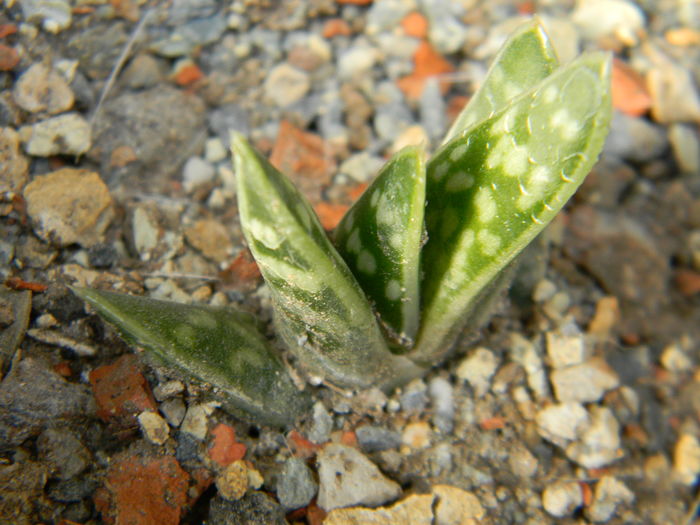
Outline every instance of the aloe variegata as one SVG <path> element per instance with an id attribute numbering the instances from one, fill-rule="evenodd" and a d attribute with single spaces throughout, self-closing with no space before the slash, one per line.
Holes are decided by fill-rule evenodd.
<path id="1" fill-rule="evenodd" d="M 242 230 L 271 293 L 276 333 L 306 371 L 343 387 L 362 388 L 375 385 L 388 390 L 420 375 L 445 358 L 462 329 L 481 316 L 492 296 L 508 282 L 505 270 L 554 217 L 578 188 L 600 154 L 611 116 L 609 57 L 593 52 L 561 67 L 543 29 L 535 20 L 519 30 L 503 45 L 483 84 L 452 126 L 439 150 L 428 161 L 422 149 L 413 146 L 396 153 L 328 238 L 310 204 L 291 182 L 236 133 L 232 140 Z M 293 385 L 280 358 L 244 315 L 229 310 L 187 305 L 168 305 L 143 298 L 77 288 L 76 292 L 133 341 L 149 350 L 160 360 L 218 387 L 233 410 L 270 424 L 291 424 L 308 406 L 308 396 Z"/>

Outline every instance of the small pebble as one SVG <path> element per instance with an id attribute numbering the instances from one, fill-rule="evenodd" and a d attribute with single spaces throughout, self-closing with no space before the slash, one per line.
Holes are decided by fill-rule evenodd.
<path id="1" fill-rule="evenodd" d="M 158 384 L 153 390 L 154 397 L 158 401 L 163 401 L 167 399 L 180 394 L 184 391 L 185 385 L 181 381 L 177 380 L 173 380 Z"/>
<path id="2" fill-rule="evenodd" d="M 14 99 L 18 106 L 31 113 L 45 112 L 50 115 L 61 113 L 70 109 L 74 102 L 74 95 L 66 80 L 59 73 L 37 62 L 21 75 L 14 86 L 13 93 Z"/>
<path id="3" fill-rule="evenodd" d="M 378 50 L 365 40 L 358 40 L 349 48 L 342 51 L 338 56 L 337 73 L 342 79 L 348 79 L 359 78 L 361 75 L 368 74 L 379 58 Z"/>
<path id="4" fill-rule="evenodd" d="M 71 24 L 72 20 L 72 8 L 70 4 L 67 0 L 34 0 L 32 1 L 24 1 L 19 3 L 25 20 L 29 22 L 41 22 L 44 29 L 52 33 L 56 33 L 68 28 Z"/>
<path id="5" fill-rule="evenodd" d="M 432 487 L 433 494 L 436 496 L 435 517 L 435 521 L 436 525 L 448 525 L 453 524 L 457 525 L 473 523 L 477 523 L 485 516 L 486 512 L 479 499 L 475 494 L 453 486 L 439 484 Z"/>
<path id="6" fill-rule="evenodd" d="M 466 358 L 461 361 L 456 371 L 456 374 L 458 378 L 468 382 L 474 390 L 477 397 L 481 398 L 488 392 L 491 384 L 491 380 L 499 365 L 499 359 L 492 351 L 484 347 L 478 347 Z"/>
<path id="7" fill-rule="evenodd" d="M 158 445 L 162 445 L 167 441 L 169 434 L 169 430 L 168 423 L 159 415 L 155 412 L 149 411 L 144 411 L 138 415 L 138 421 L 142 431 L 146 438 L 152 443 Z"/>
<path id="8" fill-rule="evenodd" d="M 191 226 L 184 229 L 185 237 L 189 243 L 206 257 L 216 262 L 221 263 L 227 260 L 231 257 L 233 246 L 229 236 L 228 229 L 217 220 L 207 219 L 200 219 Z"/>
<path id="9" fill-rule="evenodd" d="M 538 433 L 544 438 L 561 447 L 565 447 L 570 442 L 578 438 L 584 430 L 588 428 L 590 424 L 590 417 L 585 408 L 580 403 L 562 403 L 548 406 L 537 412 L 536 419 Z"/>
<path id="10" fill-rule="evenodd" d="M 308 93 L 311 86 L 311 81 L 307 73 L 287 63 L 283 63 L 274 67 L 268 74 L 263 86 L 264 91 L 266 96 L 274 102 L 278 107 L 285 108 L 299 101 Z"/>
<path id="11" fill-rule="evenodd" d="M 361 425 L 355 431 L 359 445 L 363 452 L 368 453 L 372 453 L 397 448 L 401 445 L 402 441 L 401 435 L 394 431 L 379 426 L 371 425 Z"/>
<path id="12" fill-rule="evenodd" d="M 643 118 L 630 116 L 615 110 L 613 116 L 609 137 L 606 141 L 603 150 L 605 154 L 626 160 L 638 162 L 647 162 L 659 158 L 668 148 L 667 130 Z"/>
<path id="13" fill-rule="evenodd" d="M 219 137 L 215 137 L 207 140 L 205 144 L 205 160 L 210 163 L 214 164 L 222 161 L 226 159 L 228 155 L 228 152 L 222 141 Z"/>
<path id="14" fill-rule="evenodd" d="M 412 381 L 404 387 L 403 391 L 400 396 L 401 410 L 407 413 L 419 413 L 423 411 L 427 405 L 428 401 L 427 391 L 427 387 L 422 379 L 417 379 Z"/>
<path id="15" fill-rule="evenodd" d="M 210 403 L 194 404 L 189 406 L 181 426 L 181 431 L 189 434 L 196 439 L 203 442 L 206 437 L 208 429 L 208 418 L 219 405 L 219 402 L 208 402 Z"/>
<path id="16" fill-rule="evenodd" d="M 55 155 L 71 155 L 78 156 L 87 152 L 91 145 L 91 131 L 89 123 L 79 113 L 67 113 L 41 121 L 32 125 L 24 126 L 19 130 L 21 139 L 25 144 L 26 151 L 31 155 L 42 157 L 47 157 Z"/>
<path id="17" fill-rule="evenodd" d="M 700 97 L 691 73 L 686 69 L 665 58 L 657 61 L 656 67 L 652 68 L 647 74 L 647 83 L 652 99 L 652 115 L 655 121 L 664 124 L 669 124 L 679 122 L 700 122 Z"/>
<path id="18" fill-rule="evenodd" d="M 695 484 L 700 474 L 700 443 L 697 437 L 691 434 L 683 433 L 676 443 L 673 456 L 673 471 L 679 481 L 685 485 L 690 486 Z"/>
<path id="19" fill-rule="evenodd" d="M 434 377 L 429 383 L 428 388 L 432 406 L 432 420 L 434 425 L 442 432 L 446 434 L 451 433 L 454 423 L 454 417 L 455 413 L 454 402 L 454 389 L 450 382 L 443 378 L 439 377 Z"/>
<path id="20" fill-rule="evenodd" d="M 200 187 L 209 183 L 214 179 L 215 171 L 214 166 L 205 160 L 199 157 L 190 157 L 186 162 L 183 168 L 183 187 L 186 192 L 190 193 Z"/>
<path id="21" fill-rule="evenodd" d="M 579 402 L 583 403 L 599 401 L 606 392 L 619 386 L 620 381 L 617 375 L 602 358 L 597 357 L 579 364 L 554 370 L 550 376 L 556 397 L 561 402 Z"/>
<path id="22" fill-rule="evenodd" d="M 689 175 L 700 173 L 700 138 L 698 135 L 697 128 L 687 124 L 674 124 L 669 127 L 668 135 L 676 162 L 681 172 Z"/>
<path id="23" fill-rule="evenodd" d="M 225 499 L 231 501 L 236 501 L 242 498 L 245 494 L 248 488 L 248 468 L 244 460 L 237 460 L 228 465 L 216 478 L 215 483 L 220 495 Z"/>
<path id="24" fill-rule="evenodd" d="M 312 423 L 311 428 L 308 434 L 308 439 L 315 444 L 321 444 L 329 441 L 331 432 L 333 428 L 333 420 L 322 402 L 319 401 L 314 404 L 312 412 Z"/>
<path id="25" fill-rule="evenodd" d="M 606 466 L 622 457 L 622 451 L 620 447 L 620 425 L 611 410 L 607 408 L 593 405 L 589 408 L 590 418 L 590 424 L 580 435 L 579 439 L 568 446 L 565 452 L 569 458 L 585 468 L 600 468 Z"/>
<path id="26" fill-rule="evenodd" d="M 401 494 L 401 488 L 397 483 L 385 477 L 373 463 L 359 451 L 351 447 L 340 444 L 329 444 L 318 453 L 318 465 L 319 485 L 318 504 L 322 509 L 329 511 L 336 508 L 359 505 L 372 506 L 377 506 L 385 504 L 398 498 Z"/>
<path id="27" fill-rule="evenodd" d="M 592 503 L 586 510 L 586 515 L 592 522 L 606 522 L 614 516 L 619 506 L 632 504 L 635 499 L 634 493 L 622 482 L 613 476 L 605 475 L 596 484 Z"/>
<path id="28" fill-rule="evenodd" d="M 178 398 L 171 398 L 173 399 L 168 399 L 161 403 L 159 407 L 160 412 L 164 415 L 169 425 L 176 428 L 179 427 L 184 419 L 187 409 L 182 399 Z"/>
<path id="29" fill-rule="evenodd" d="M 432 431 L 428 423 L 419 421 L 419 422 L 410 423 L 405 426 L 401 439 L 403 444 L 407 446 L 411 449 L 421 449 L 426 448 L 431 445 Z"/>
<path id="30" fill-rule="evenodd" d="M 551 281 L 547 279 L 541 279 L 536 285 L 533 291 L 532 299 L 537 303 L 543 303 L 548 300 L 552 298 L 557 291 L 556 285 Z"/>
<path id="31" fill-rule="evenodd" d="M 548 380 L 546 375 L 543 361 L 536 345 L 517 332 L 512 332 L 510 342 L 513 360 L 523 367 L 527 375 L 528 386 L 533 391 L 537 398 L 543 399 L 549 396 L 549 391 Z"/>
<path id="32" fill-rule="evenodd" d="M 562 325 L 555 331 L 546 332 L 546 346 L 550 365 L 556 369 L 563 368 L 569 366 L 581 364 L 588 356 L 589 352 L 583 335 L 574 321 L 570 320 Z"/>
<path id="33" fill-rule="evenodd" d="M 595 41 L 603 37 L 614 36 L 624 44 L 630 46 L 636 45 L 638 41 L 638 36 L 643 29 L 646 21 L 643 11 L 635 3 L 624 0 L 591 0 L 584 2 L 578 2 L 576 8 L 571 16 L 573 21 L 578 27 L 582 35 L 588 40 Z"/>
<path id="34" fill-rule="evenodd" d="M 578 482 L 574 481 L 556 481 L 546 486 L 542 494 L 542 504 L 545 510 L 551 515 L 558 518 L 563 518 L 572 515 L 574 511 L 583 504 L 583 496 L 581 488 Z"/>
<path id="35" fill-rule="evenodd" d="M 300 508 L 306 506 L 317 493 L 318 486 L 314 479 L 311 471 L 303 460 L 294 456 L 286 460 L 286 461 L 278 479 L 276 489 L 278 498 L 282 506 L 288 511 Z"/>

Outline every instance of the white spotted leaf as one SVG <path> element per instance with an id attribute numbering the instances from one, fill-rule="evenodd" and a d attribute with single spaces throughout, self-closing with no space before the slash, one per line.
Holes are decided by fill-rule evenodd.
<path id="1" fill-rule="evenodd" d="M 428 241 L 423 251 L 423 316 L 416 347 L 409 357 L 426 364 L 443 355 L 470 317 L 475 314 L 483 297 L 506 267 L 558 213 L 587 175 L 601 151 L 611 116 L 609 57 L 599 52 L 582 57 L 561 68 L 534 87 L 513 100 L 490 118 L 477 124 L 444 146 L 428 163 L 426 189 L 426 222 Z"/>
<path id="2" fill-rule="evenodd" d="M 370 300 L 392 340 L 404 347 L 410 347 L 418 329 L 419 319 L 419 274 L 421 239 L 424 229 L 423 221 L 425 198 L 425 160 L 423 151 L 416 147 L 408 147 L 397 153 L 385 166 L 370 186 L 344 217 L 335 231 L 335 244 Z"/>
<path id="3" fill-rule="evenodd" d="M 490 116 L 503 107 L 519 94 L 533 87 L 556 70 L 559 64 L 557 56 L 549 38 L 539 22 L 536 19 L 524 25 L 507 39 L 494 59 L 485 79 L 481 86 L 458 116 L 443 140 L 443 144 L 448 142 L 465 131 L 470 126 Z"/>
<path id="4" fill-rule="evenodd" d="M 282 361 L 256 327 L 253 316 L 229 308 L 200 305 L 190 305 L 86 288 L 73 288 L 74 292 L 93 307 L 102 317 L 115 326 L 127 340 L 146 349 L 151 357 L 160 365 L 165 365 L 194 376 L 200 380 L 215 386 L 226 408 L 245 418 L 277 426 L 289 426 L 308 409 L 310 403 L 308 394 L 297 389 Z"/>
<path id="5" fill-rule="evenodd" d="M 415 374 L 418 368 L 407 360 L 390 352 L 368 301 L 353 275 L 326 235 L 309 203 L 287 178 L 252 148 L 240 134 L 234 134 L 231 144 L 237 180 L 237 193 L 242 230 L 271 293 L 277 331 L 306 369 L 341 386 L 356 387 L 396 384 Z"/>

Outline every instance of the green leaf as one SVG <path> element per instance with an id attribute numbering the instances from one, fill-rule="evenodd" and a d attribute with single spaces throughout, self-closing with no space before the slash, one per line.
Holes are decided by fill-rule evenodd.
<path id="1" fill-rule="evenodd" d="M 376 319 L 362 290 L 345 263 L 330 242 L 310 205 L 289 180 L 251 147 L 240 134 L 234 134 L 232 143 L 238 187 L 237 193 L 242 229 L 263 276 L 270 289 L 278 332 L 306 369 L 341 386 L 364 387 L 377 384 L 391 385 L 417 373 L 417 367 L 405 359 L 393 355 L 388 349 Z"/>
<path id="2" fill-rule="evenodd" d="M 421 240 L 424 229 L 423 221 L 425 200 L 425 155 L 419 148 L 409 147 L 398 152 L 384 167 L 376 179 L 344 217 L 335 232 L 335 244 L 377 312 L 391 337 L 405 347 L 410 347 L 418 329 L 419 319 L 419 271 Z"/>
<path id="3" fill-rule="evenodd" d="M 508 38 L 497 54 L 482 85 L 459 115 L 443 140 L 443 144 L 448 142 L 465 131 L 470 126 L 487 118 L 505 106 L 518 95 L 536 85 L 556 70 L 559 64 L 556 53 L 546 33 L 540 23 L 535 19 L 521 27 Z"/>
<path id="4" fill-rule="evenodd" d="M 416 349 L 409 355 L 418 362 L 427 364 L 444 355 L 479 301 L 480 295 L 496 279 L 506 266 L 545 226 L 561 209 L 585 178 L 601 151 L 611 116 L 609 56 L 598 53 L 579 58 L 551 75 L 492 116 L 442 148 L 428 164 L 426 224 L 429 240 L 424 249 L 423 318 Z"/>
<path id="5" fill-rule="evenodd" d="M 91 305 L 102 317 L 115 326 L 127 340 L 146 349 L 157 362 L 189 374 L 216 387 L 226 407 L 235 413 L 248 419 L 276 426 L 289 426 L 309 408 L 310 396 L 295 387 L 283 363 L 256 328 L 252 316 L 228 308 L 184 304 L 85 288 L 71 288 L 75 293 Z"/>

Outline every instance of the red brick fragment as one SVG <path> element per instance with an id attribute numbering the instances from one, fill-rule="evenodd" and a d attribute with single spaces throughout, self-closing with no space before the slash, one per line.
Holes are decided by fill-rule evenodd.
<path id="1" fill-rule="evenodd" d="M 582 494 L 583 506 L 588 507 L 592 503 L 593 497 L 593 492 L 589 484 L 581 481 L 580 480 L 579 485 Z"/>
<path id="2" fill-rule="evenodd" d="M 40 293 L 46 291 L 49 286 L 38 282 L 25 281 L 18 277 L 10 277 L 6 279 L 4 284 L 8 287 L 14 290 L 20 291 L 25 290 L 29 290 L 35 293 Z"/>
<path id="3" fill-rule="evenodd" d="M 188 497 L 190 477 L 182 468 L 173 456 L 154 457 L 141 457 L 125 454 L 112 460 L 106 478 L 104 486 L 95 494 L 94 500 L 96 508 L 101 512 L 103 521 L 109 525 L 177 525 L 185 513 Z"/>
<path id="4" fill-rule="evenodd" d="M 246 446 L 236 440 L 235 432 L 234 428 L 221 422 L 211 432 L 213 438 L 209 447 L 209 457 L 221 467 L 225 467 L 237 460 L 241 460 L 245 456 L 246 450 Z"/>
<path id="5" fill-rule="evenodd" d="M 261 278 L 261 274 L 259 268 L 252 255 L 248 249 L 244 249 L 239 252 L 231 263 L 220 273 L 219 277 L 227 284 L 237 288 L 251 289 L 257 286 Z"/>
<path id="6" fill-rule="evenodd" d="M 490 417 L 479 422 L 480 426 L 483 430 L 493 430 L 505 428 L 507 422 L 505 418 L 498 416 Z"/>
<path id="7" fill-rule="evenodd" d="M 320 447 L 307 439 L 296 430 L 292 430 L 287 436 L 291 450 L 296 457 L 307 459 L 314 456 Z"/>
<path id="8" fill-rule="evenodd" d="M 323 37 L 328 39 L 332 38 L 336 36 L 349 36 L 352 34 L 352 30 L 346 21 L 340 18 L 334 18 L 327 21 L 326 22 L 323 27 L 322 34 Z"/>
<path id="9" fill-rule="evenodd" d="M 0 24 L 0 38 L 4 38 L 18 32 L 18 27 L 14 24 Z"/>
<path id="10" fill-rule="evenodd" d="M 327 516 L 327 514 L 322 508 L 318 506 L 315 500 L 313 500 L 306 509 L 306 516 L 308 525 L 321 525 Z"/>
<path id="11" fill-rule="evenodd" d="M 14 69 L 18 64 L 20 60 L 19 54 L 15 48 L 2 44 L 0 44 L 0 71 L 10 71 Z"/>
<path id="12" fill-rule="evenodd" d="M 358 442 L 356 434 L 354 431 L 344 431 L 340 437 L 340 443 L 344 445 L 353 447 L 358 448 Z"/>
<path id="13" fill-rule="evenodd" d="M 676 272 L 675 279 L 675 283 L 681 293 L 685 296 L 692 296 L 700 292 L 700 273 L 687 269 L 680 269 Z"/>
<path id="14" fill-rule="evenodd" d="M 174 82 L 178 85 L 184 87 L 193 85 L 204 77 L 204 74 L 200 68 L 194 63 L 187 63 L 177 69 L 173 77 Z"/>
<path id="15" fill-rule="evenodd" d="M 320 202 L 314 206 L 315 210 L 324 229 L 328 231 L 333 230 L 341 220 L 349 208 L 349 206 L 341 204 L 336 204 L 324 202 Z"/>
<path id="16" fill-rule="evenodd" d="M 622 112 L 631 116 L 641 116 L 648 112 L 652 105 L 652 101 L 651 96 L 647 90 L 646 83 L 643 76 L 631 67 L 619 59 L 614 59 L 611 76 L 612 103 L 614 108 Z"/>
<path id="17" fill-rule="evenodd" d="M 125 354 L 112 364 L 99 367 L 90 372 L 89 378 L 98 407 L 98 416 L 105 421 L 112 420 L 121 426 L 135 426 L 137 422 L 136 418 L 138 414 L 146 410 L 157 411 L 157 406 L 146 380 L 139 368 L 136 357 L 130 354 Z"/>
<path id="18" fill-rule="evenodd" d="M 313 202 L 320 202 L 320 194 L 323 187 L 329 183 L 336 166 L 331 149 L 321 137 L 315 134 L 304 131 L 284 119 L 280 124 L 278 133 L 270 159 L 271 163 L 286 175 L 292 178 L 298 188 Z"/>
<path id="19" fill-rule="evenodd" d="M 416 100 L 420 98 L 426 81 L 429 77 L 448 73 L 454 70 L 453 66 L 434 49 L 429 42 L 423 41 L 416 50 L 413 57 L 414 67 L 413 74 L 398 79 L 398 86 L 404 93 L 406 97 L 412 100 Z M 446 93 L 449 87 L 448 83 L 443 82 L 440 86 L 442 94 Z"/>
<path id="20" fill-rule="evenodd" d="M 428 31 L 428 20 L 421 12 L 413 11 L 404 17 L 401 22 L 401 25 L 405 34 L 409 36 L 422 39 L 427 37 Z"/>

